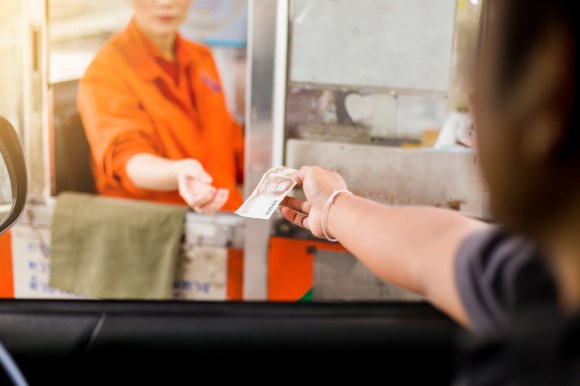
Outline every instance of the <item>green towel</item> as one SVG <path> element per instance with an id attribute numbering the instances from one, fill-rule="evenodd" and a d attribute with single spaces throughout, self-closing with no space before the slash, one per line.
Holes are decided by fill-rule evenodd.
<path id="1" fill-rule="evenodd" d="M 182 237 L 187 207 L 131 200 L 99 197 L 94 195 L 67 192 L 59 195 L 52 222 L 52 259 L 49 285 L 55 288 L 95 298 L 110 299 L 167 299 L 172 297 L 172 289 Z"/>

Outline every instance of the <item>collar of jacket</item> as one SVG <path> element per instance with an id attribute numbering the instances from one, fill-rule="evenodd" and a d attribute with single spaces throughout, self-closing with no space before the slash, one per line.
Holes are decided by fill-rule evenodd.
<path id="1" fill-rule="evenodd" d="M 147 81 L 153 81 L 164 76 L 164 72 L 160 65 L 156 62 L 156 58 L 162 57 L 161 53 L 157 47 L 153 44 L 139 28 L 134 18 L 123 31 L 118 34 L 116 41 L 117 48 L 118 48 L 132 67 L 140 77 Z M 195 61 L 198 54 L 192 50 L 188 50 L 187 43 L 181 35 L 177 33 L 175 45 L 176 49 L 176 62 L 180 68 L 187 68 Z"/>

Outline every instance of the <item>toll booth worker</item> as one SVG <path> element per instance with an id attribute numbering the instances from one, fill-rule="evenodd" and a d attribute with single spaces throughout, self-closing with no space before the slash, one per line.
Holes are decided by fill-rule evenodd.
<path id="1" fill-rule="evenodd" d="M 243 138 L 242 127 L 235 123 L 228 112 L 219 75 L 211 53 L 207 47 L 186 40 L 178 32 L 190 6 L 190 0 L 132 0 L 134 16 L 126 28 L 115 36 L 102 47 L 90 65 L 80 83 L 77 103 L 93 157 L 93 170 L 98 193 L 109 196 L 149 200 L 166 203 L 187 204 L 199 213 L 212 213 L 218 210 L 235 210 L 243 201 L 236 185 L 241 181 L 243 166 Z"/>
<path id="2" fill-rule="evenodd" d="M 388 207 L 350 194 L 341 175 L 316 167 L 303 167 L 295 177 L 304 190 L 307 201 L 287 197 L 281 210 L 287 219 L 310 230 L 318 237 L 336 238 L 377 275 L 385 280 L 422 294 L 434 304 L 474 332 L 461 358 L 462 367 L 456 385 L 580 385 L 580 227 L 580 132 L 578 124 L 578 29 L 576 25 L 578 8 L 567 0 L 485 0 L 484 7 L 483 39 L 476 73 L 474 105 L 479 156 L 483 175 L 489 187 L 492 210 L 500 224 L 488 225 L 453 212 L 432 208 Z"/>

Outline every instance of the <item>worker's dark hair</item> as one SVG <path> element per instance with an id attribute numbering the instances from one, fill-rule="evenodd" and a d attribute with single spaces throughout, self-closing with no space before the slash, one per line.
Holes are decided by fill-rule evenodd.
<path id="1" fill-rule="evenodd" d="M 480 46 L 484 41 L 490 28 L 500 28 L 502 39 L 500 71 L 498 80 L 500 94 L 498 98 L 508 97 L 512 86 L 516 83 L 535 47 L 545 35 L 549 28 L 557 25 L 566 30 L 573 41 L 572 47 L 577 51 L 578 37 L 578 30 L 574 24 L 578 14 L 573 0 L 484 0 L 482 7 L 481 27 L 479 41 Z M 577 90 L 574 88 L 572 108 L 569 123 L 568 138 L 563 145 L 561 157 L 566 158 L 580 158 L 580 130 L 577 118 L 578 105 Z M 496 20 L 491 7 L 501 6 L 501 16 L 496 24 L 492 19 Z M 574 52 L 573 59 L 577 63 L 577 52 Z M 576 74 L 574 74 L 574 85 L 576 80 Z M 576 69 L 575 65 L 570 67 Z"/>

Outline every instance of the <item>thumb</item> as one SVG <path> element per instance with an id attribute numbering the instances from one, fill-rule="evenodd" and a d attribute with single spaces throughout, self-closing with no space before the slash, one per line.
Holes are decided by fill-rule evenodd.
<path id="1" fill-rule="evenodd" d="M 293 176 L 294 180 L 296 181 L 297 185 L 301 186 L 305 183 L 304 182 L 306 175 L 310 168 L 309 166 L 302 166 Z"/>

